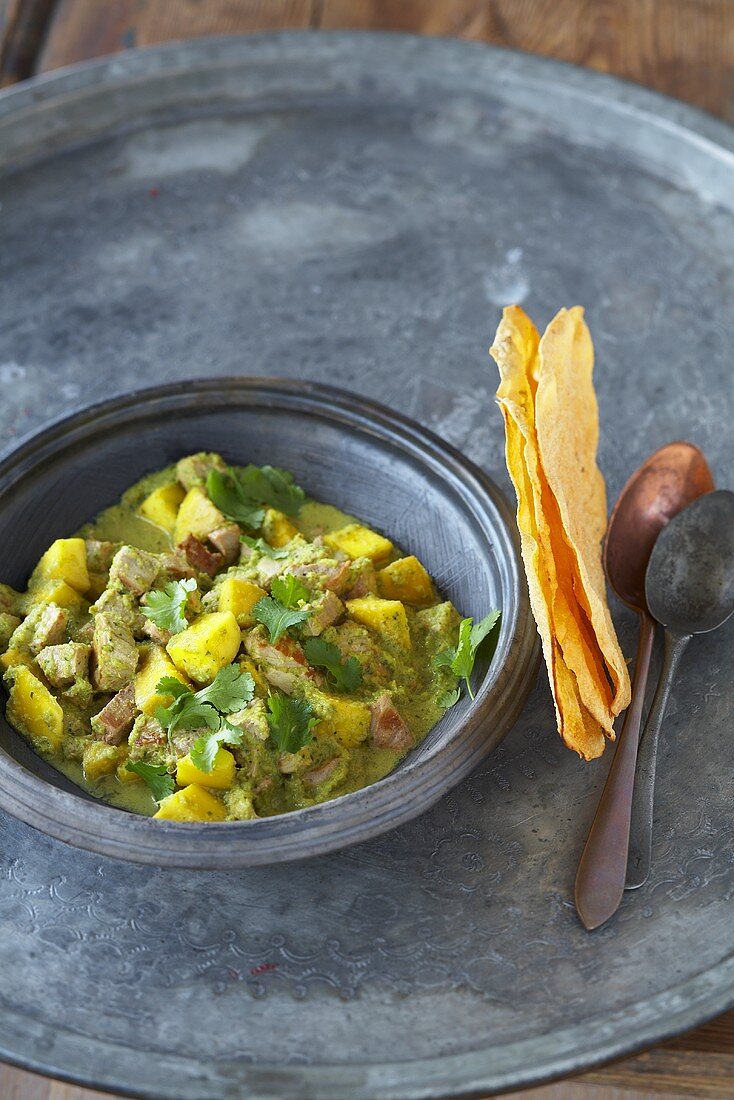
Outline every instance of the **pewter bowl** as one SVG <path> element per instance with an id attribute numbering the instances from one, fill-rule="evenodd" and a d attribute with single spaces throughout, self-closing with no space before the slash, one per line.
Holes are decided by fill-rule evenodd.
<path id="1" fill-rule="evenodd" d="M 216 449 L 235 462 L 276 463 L 293 471 L 310 496 L 329 501 L 375 526 L 425 562 L 441 590 L 464 613 L 480 617 L 495 606 L 503 609 L 498 644 L 489 664 L 478 668 L 476 700 L 463 697 L 393 773 L 370 787 L 312 808 L 255 821 L 200 825 L 157 821 L 113 808 L 90 797 L 40 758 L 3 718 L 0 722 L 0 807 L 54 837 L 98 853 L 156 865 L 228 869 L 313 856 L 370 838 L 418 815 L 474 769 L 511 729 L 538 670 L 536 637 L 521 576 L 513 517 L 492 481 L 462 455 L 414 423 L 378 405 L 325 386 L 294 381 L 226 378 L 185 382 L 141 391 L 90 407 L 56 423 L 23 442 L 0 463 L 0 523 L 5 534 L 0 563 L 2 580 L 22 589 L 35 562 L 52 539 L 73 532 L 142 475 L 192 451 Z"/>

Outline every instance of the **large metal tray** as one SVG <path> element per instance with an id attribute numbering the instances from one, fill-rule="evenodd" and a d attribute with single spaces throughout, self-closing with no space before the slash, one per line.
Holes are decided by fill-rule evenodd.
<path id="1" fill-rule="evenodd" d="M 705 447 L 720 485 L 732 481 L 734 324 L 734 143 L 728 129 L 685 108 L 604 77 L 465 43 L 342 34 L 201 42 L 122 56 L 42 79 L 0 95 L 0 154 L 9 171 L 0 182 L 0 263 L 4 270 L 0 351 L 0 428 L 7 439 L 81 403 L 148 382 L 235 373 L 317 378 L 352 388 L 422 420 L 507 485 L 488 346 L 504 301 L 519 300 L 542 322 L 561 304 L 584 303 L 595 339 L 602 420 L 601 460 L 613 497 L 634 465 L 662 442 L 684 435 Z M 234 873 L 155 871 L 78 852 L 6 817 L 0 818 L 0 1055 L 22 1065 L 119 1091 L 154 1097 L 437 1097 L 515 1087 L 582 1069 L 690 1027 L 734 1002 L 734 856 L 732 750 L 734 624 L 692 646 L 670 704 L 661 751 L 653 877 L 593 936 L 580 929 L 570 899 L 574 869 L 609 760 L 585 766 L 560 746 L 542 678 L 513 733 L 478 772 L 421 818 L 375 841 L 306 863 Z M 625 650 L 634 649 L 634 622 L 618 611 Z"/>

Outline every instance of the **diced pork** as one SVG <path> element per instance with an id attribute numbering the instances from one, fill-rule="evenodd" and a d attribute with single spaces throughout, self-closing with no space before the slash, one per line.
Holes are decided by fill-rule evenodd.
<path id="1" fill-rule="evenodd" d="M 115 544 L 109 541 L 90 539 L 85 540 L 87 567 L 90 572 L 95 573 L 108 573 L 110 568 L 115 551 Z"/>
<path id="2" fill-rule="evenodd" d="M 29 645 L 30 650 L 35 654 L 47 646 L 59 644 L 65 642 L 69 616 L 68 611 L 51 602 L 44 605 L 34 629 Z"/>
<path id="3" fill-rule="evenodd" d="M 336 756 L 329 760 L 310 770 L 304 773 L 303 778 L 304 783 L 312 787 L 316 787 L 328 779 L 334 777 L 334 773 L 339 769 L 342 762 L 340 757 Z"/>
<path id="4" fill-rule="evenodd" d="M 377 592 L 376 572 L 372 561 L 367 558 L 357 559 L 352 563 L 350 581 L 347 598 L 351 599 L 360 598 Z"/>
<path id="5" fill-rule="evenodd" d="M 161 573 L 167 579 L 174 580 L 191 578 L 195 577 L 195 571 L 187 560 L 184 554 L 179 551 L 175 551 L 161 555 L 159 559 Z"/>
<path id="6" fill-rule="evenodd" d="M 95 615 L 91 663 L 93 684 L 98 691 L 117 692 L 127 685 L 134 675 L 138 660 L 138 651 L 130 628 L 122 623 L 113 619 L 109 614 L 103 612 Z"/>
<path id="7" fill-rule="evenodd" d="M 119 592 L 112 589 L 106 589 L 90 609 L 93 616 L 103 612 L 115 621 L 127 627 L 135 634 L 139 634 L 142 630 L 144 619 L 133 597 L 127 592 Z"/>
<path id="8" fill-rule="evenodd" d="M 413 746 L 413 738 L 407 726 L 392 702 L 391 696 L 386 691 L 371 704 L 371 721 L 370 730 L 373 747 L 381 749 L 388 749 L 394 751 L 402 751 Z"/>
<path id="9" fill-rule="evenodd" d="M 147 618 L 142 626 L 142 633 L 147 637 L 151 639 L 158 644 L 164 647 L 167 645 L 173 635 L 172 632 L 159 626 L 151 620 Z"/>
<path id="10" fill-rule="evenodd" d="M 127 545 L 120 548 L 113 557 L 110 569 L 110 585 L 115 586 L 119 585 L 134 596 L 139 596 L 148 591 L 153 585 L 158 575 L 160 567 L 160 562 L 157 556 L 132 546 Z"/>
<path id="11" fill-rule="evenodd" d="M 158 747 L 167 745 L 167 737 L 165 729 L 156 718 L 141 713 L 134 721 L 133 728 L 129 738 L 130 745 L 142 749 L 153 746 Z"/>
<path id="12" fill-rule="evenodd" d="M 64 688 L 87 677 L 90 649 L 90 645 L 75 642 L 47 646 L 37 654 L 37 662 L 47 680 L 55 687 Z"/>
<path id="13" fill-rule="evenodd" d="M 117 745 L 127 736 L 131 729 L 137 712 L 135 701 L 134 684 L 128 683 L 122 690 L 118 691 L 99 713 L 93 716 L 90 723 L 92 730 L 98 740 L 102 740 L 109 744 Z"/>
<path id="14" fill-rule="evenodd" d="M 343 616 L 345 609 L 344 605 L 337 595 L 331 590 L 326 590 L 321 597 L 311 605 L 311 614 L 309 618 L 303 625 L 303 630 L 305 634 L 312 636 L 320 635 L 324 630 L 335 623 Z"/>
<path id="15" fill-rule="evenodd" d="M 72 640 L 90 646 L 93 640 L 94 623 L 92 618 L 72 630 Z"/>
<path id="16" fill-rule="evenodd" d="M 22 622 L 21 618 L 9 612 L 0 611 L 0 650 L 3 651 L 7 648 L 9 640 L 13 633 Z"/>
<path id="17" fill-rule="evenodd" d="M 332 559 L 303 564 L 293 567 L 290 571 L 308 585 L 313 585 L 340 595 L 345 592 L 350 582 L 352 571 L 351 563 L 347 561 L 339 562 Z"/>
<path id="18" fill-rule="evenodd" d="M 257 583 L 262 587 L 269 589 L 271 583 L 274 578 L 280 574 L 289 570 L 287 561 L 271 558 L 266 556 L 262 556 L 256 565 Z"/>
<path id="19" fill-rule="evenodd" d="M 292 694 L 299 679 L 307 678 L 316 681 L 321 681 L 320 675 L 309 666 L 302 648 L 295 640 L 284 634 L 275 644 L 269 642 L 262 631 L 258 629 L 250 632 L 245 636 L 245 647 L 249 655 L 258 662 L 264 675 L 270 683 L 287 694 Z"/>
<path id="20" fill-rule="evenodd" d="M 199 539 L 191 534 L 179 545 L 191 566 L 199 572 L 213 577 L 224 565 L 224 557 L 220 552 L 210 552 Z"/>
<path id="21" fill-rule="evenodd" d="M 261 699 L 253 699 L 245 708 L 228 716 L 229 723 L 238 727 L 251 734 L 260 741 L 265 742 L 269 736 L 269 728 L 266 715 L 265 705 Z"/>
<path id="22" fill-rule="evenodd" d="M 216 529 L 208 534 L 207 538 L 217 552 L 222 555 L 225 564 L 230 565 L 238 561 L 240 550 L 240 528 L 235 524 L 229 524 Z"/>
<path id="23" fill-rule="evenodd" d="M 376 640 L 364 626 L 348 619 L 329 632 L 328 640 L 337 646 L 343 659 L 354 657 L 360 662 L 366 681 L 385 685 L 392 677 L 392 673 Z"/>
<path id="24" fill-rule="evenodd" d="M 206 482 L 207 476 L 212 469 L 226 471 L 226 465 L 220 455 L 213 453 L 200 452 L 180 459 L 176 467 L 176 477 L 186 490 Z"/>

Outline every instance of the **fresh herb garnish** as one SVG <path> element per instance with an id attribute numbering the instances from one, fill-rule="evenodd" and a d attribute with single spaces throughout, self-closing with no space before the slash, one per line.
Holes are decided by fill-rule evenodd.
<path id="1" fill-rule="evenodd" d="M 155 801 L 159 803 L 173 793 L 175 784 L 173 778 L 162 764 L 156 765 L 138 761 L 132 762 L 128 760 L 126 764 L 126 769 L 139 775 L 148 786 Z"/>
<path id="2" fill-rule="evenodd" d="M 438 699 L 439 706 L 440 706 L 444 709 L 448 709 L 456 703 L 460 696 L 460 690 L 458 687 L 447 691 Z"/>
<path id="3" fill-rule="evenodd" d="M 243 732 L 226 721 L 224 715 L 241 709 L 254 696 L 254 681 L 251 675 L 232 665 L 220 670 L 212 683 L 196 692 L 192 691 L 174 677 L 163 677 L 155 687 L 159 693 L 173 696 L 173 702 L 167 707 L 157 707 L 156 717 L 166 730 L 170 739 L 175 729 L 198 729 L 206 726 L 206 731 L 196 741 L 191 751 L 192 761 L 204 771 L 211 771 L 218 746 L 224 741 L 238 745 Z"/>
<path id="4" fill-rule="evenodd" d="M 274 598 L 289 609 L 295 608 L 301 602 L 307 602 L 311 597 L 310 590 L 292 574 L 287 573 L 281 577 L 274 578 L 271 585 L 271 592 Z"/>
<path id="5" fill-rule="evenodd" d="M 226 473 L 212 468 L 207 477 L 206 485 L 208 496 L 226 517 L 253 529 L 260 527 L 264 519 L 265 511 L 256 500 L 249 497 L 234 469 L 230 466 Z"/>
<path id="6" fill-rule="evenodd" d="M 279 752 L 296 753 L 313 739 L 313 727 L 319 722 L 310 704 L 305 700 L 281 694 L 269 696 L 267 702 L 268 711 L 267 718 L 271 738 Z"/>
<path id="7" fill-rule="evenodd" d="M 325 668 L 332 677 L 337 688 L 344 691 L 354 691 L 362 682 L 362 669 L 358 660 L 353 655 L 343 661 L 338 647 L 318 637 L 307 639 L 304 645 L 304 651 L 308 661 L 313 666 Z"/>
<path id="8" fill-rule="evenodd" d="M 447 650 L 437 656 L 435 662 L 439 666 L 448 665 L 456 676 L 464 679 L 470 696 L 474 698 L 470 679 L 473 669 L 478 648 L 497 623 L 501 613 L 497 610 L 491 612 L 475 625 L 471 617 L 465 618 L 461 621 L 459 629 L 459 639 L 456 648 Z"/>
<path id="9" fill-rule="evenodd" d="M 253 607 L 252 614 L 254 618 L 265 626 L 268 630 L 271 643 L 276 643 L 287 630 L 306 621 L 310 617 L 310 612 L 306 610 L 293 610 L 289 609 L 271 597 L 262 597 Z"/>
<path id="10" fill-rule="evenodd" d="M 185 615 L 188 598 L 190 593 L 196 590 L 197 584 L 193 578 L 173 581 L 165 585 L 163 589 L 149 591 L 144 598 L 145 602 L 141 604 L 140 609 L 143 615 L 162 629 L 175 634 L 185 630 L 189 625 Z"/>
<path id="11" fill-rule="evenodd" d="M 249 465 L 240 471 L 239 477 L 241 486 L 246 495 L 252 499 L 271 506 L 287 515 L 297 514 L 305 498 L 305 493 L 295 482 L 292 474 L 285 470 L 267 465 L 260 467 Z"/>
<path id="12" fill-rule="evenodd" d="M 277 548 L 273 547 L 262 538 L 255 538 L 245 535 L 241 535 L 241 541 L 254 550 L 260 553 L 262 556 L 278 560 L 288 557 L 289 553 L 288 548 Z"/>

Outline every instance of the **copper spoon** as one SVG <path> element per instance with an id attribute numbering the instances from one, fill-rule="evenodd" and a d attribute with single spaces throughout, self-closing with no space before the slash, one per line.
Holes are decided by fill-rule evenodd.
<path id="1" fill-rule="evenodd" d="M 582 923 L 592 931 L 610 918 L 619 906 L 625 886 L 633 795 L 642 715 L 655 627 L 645 598 L 645 574 L 652 550 L 660 532 L 669 520 L 695 499 L 715 488 L 711 473 L 702 452 L 690 442 L 675 442 L 661 448 L 648 458 L 626 483 L 611 515 L 604 550 L 604 564 L 608 580 L 621 600 L 640 616 L 640 631 L 631 698 L 606 782 L 578 867 L 575 885 L 575 903 Z"/>

